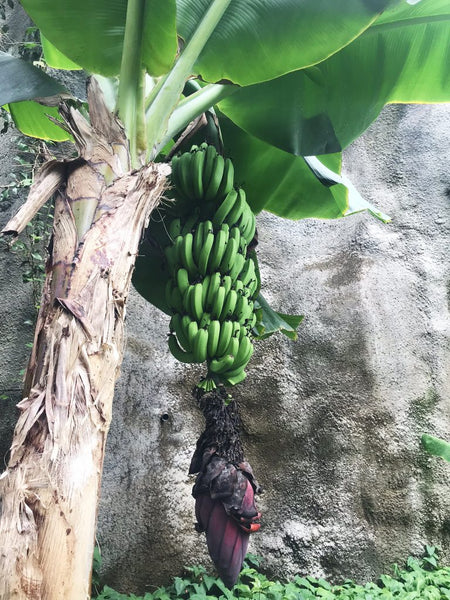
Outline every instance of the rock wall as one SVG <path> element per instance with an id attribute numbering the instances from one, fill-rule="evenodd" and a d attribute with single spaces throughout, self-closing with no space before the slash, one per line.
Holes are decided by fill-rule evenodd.
<path id="1" fill-rule="evenodd" d="M 364 213 L 338 221 L 286 222 L 268 213 L 258 216 L 259 252 L 265 295 L 280 311 L 305 314 L 297 343 L 278 335 L 257 346 L 244 383 L 235 391 L 241 407 L 246 455 L 265 491 L 258 502 L 263 512 L 263 527 L 251 540 L 250 550 L 264 557 L 267 572 L 289 577 L 297 572 L 328 576 L 337 581 L 347 577 L 364 580 L 422 550 L 425 543 L 439 544 L 450 561 L 450 465 L 425 454 L 418 443 L 423 432 L 447 437 L 450 424 L 449 339 L 449 155 L 450 108 L 441 106 L 388 107 L 366 135 L 345 152 L 345 169 L 364 196 L 393 217 L 392 225 L 384 225 Z M 202 418 L 190 393 L 200 371 L 197 367 L 177 364 L 166 347 L 168 319 L 133 292 L 128 303 L 128 340 L 108 444 L 99 517 L 98 540 L 103 552 L 105 580 L 120 590 L 147 590 L 180 572 L 183 565 L 210 564 L 203 538 L 193 530 L 192 478 L 186 474 L 195 442 L 202 428 Z M 31 285 L 22 283 L 20 260 L 3 250 L 0 254 L 0 283 L 2 294 L 0 373 L 0 431 L 0 457 L 7 454 L 20 393 L 19 372 L 25 363 L 31 327 L 23 324 L 33 315 Z M 1 184 L 8 180 L 15 146 L 10 137 L 2 135 L 0 147 Z M 0 225 L 4 225 L 14 206 L 0 205 Z"/>
<path id="2" fill-rule="evenodd" d="M 448 133 L 450 126 L 449 107 L 388 107 L 368 133 L 345 153 L 346 170 L 367 199 L 392 216 L 393 224 L 385 225 L 363 213 L 338 221 L 287 222 L 267 213 L 258 217 L 259 251 L 265 294 L 276 308 L 306 315 L 296 344 L 279 335 L 257 345 L 247 380 L 235 390 L 241 406 L 246 453 L 265 491 L 259 502 L 264 514 L 262 530 L 251 538 L 251 551 L 263 556 L 268 572 L 288 577 L 297 572 L 328 576 L 337 581 L 349 576 L 364 581 L 411 554 L 420 554 L 426 542 L 436 544 L 448 552 L 450 531 L 450 465 L 426 455 L 418 442 L 423 431 L 447 437 L 450 423 L 448 364 L 448 245 L 450 221 L 448 211 Z M 105 579 L 122 589 L 145 589 L 180 571 L 183 564 L 209 563 L 202 538 L 193 531 L 192 479 L 187 474 L 191 452 L 203 423 L 190 393 L 199 369 L 175 363 L 166 348 L 167 319 L 133 294 L 128 310 L 129 340 L 122 376 L 119 382 L 105 468 L 98 537 L 105 552 Z"/>

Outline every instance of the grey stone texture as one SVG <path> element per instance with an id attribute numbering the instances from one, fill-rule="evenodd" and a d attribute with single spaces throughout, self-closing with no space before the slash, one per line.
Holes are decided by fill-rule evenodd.
<path id="1" fill-rule="evenodd" d="M 448 562 L 450 529 L 450 465 L 428 455 L 420 448 L 420 436 L 424 432 L 448 437 L 450 418 L 449 392 L 448 247 L 450 219 L 448 209 L 450 112 L 447 106 L 388 107 L 363 138 L 345 152 L 345 169 L 364 196 L 393 217 L 388 226 L 363 213 L 337 221 L 288 222 L 267 213 L 258 216 L 259 254 L 265 295 L 280 311 L 306 315 L 297 343 L 279 335 L 257 344 L 246 381 L 235 390 L 241 407 L 246 454 L 266 492 L 259 499 L 264 525 L 251 539 L 250 550 L 264 557 L 267 572 L 284 577 L 300 572 L 326 576 L 338 582 L 349 576 L 360 581 L 376 576 L 395 562 L 403 563 L 409 554 L 421 554 L 426 543 L 441 545 Z M 132 293 L 128 311 L 128 342 L 108 445 L 97 536 L 104 551 L 106 580 L 120 589 L 148 589 L 180 571 L 183 565 L 209 563 L 203 539 L 193 530 L 192 478 L 187 475 L 190 457 L 203 420 L 189 393 L 201 370 L 176 363 L 164 345 L 169 320 Z"/>
<path id="2" fill-rule="evenodd" d="M 290 223 L 267 213 L 258 216 L 259 252 L 264 296 L 280 311 L 305 315 L 297 343 L 278 335 L 257 344 L 246 379 L 234 392 L 240 404 L 246 455 L 265 491 L 258 501 L 263 513 L 263 527 L 251 539 L 249 550 L 264 557 L 264 569 L 280 578 L 299 573 L 326 576 L 337 582 L 349 577 L 362 581 L 377 575 L 394 562 L 403 563 L 409 554 L 420 554 L 427 543 L 440 545 L 446 561 L 450 562 L 450 465 L 425 453 L 419 445 L 422 432 L 449 438 L 449 281 L 450 109 L 445 106 L 389 106 L 364 136 L 345 152 L 344 168 L 365 198 L 393 217 L 388 226 L 363 213 L 336 221 L 309 220 Z M 168 318 L 132 292 L 127 306 L 128 337 L 121 378 L 118 383 L 105 463 L 97 536 L 104 558 L 103 574 L 106 582 L 122 591 L 146 591 L 180 573 L 183 566 L 204 563 L 212 570 L 203 537 L 194 531 L 193 478 L 187 475 L 190 458 L 204 421 L 190 393 L 202 369 L 177 363 L 167 349 Z M 11 440 L 16 404 L 20 397 L 20 377 L 32 332 L 24 323 L 34 316 L 31 285 L 22 283 L 20 260 L 2 247 L 0 254 L 0 288 L 2 292 L 0 374 L 0 426 L 0 460 L 4 460 Z M 11 136 L 0 137 L 0 184 L 8 183 L 16 147 Z M 0 225 L 4 225 L 14 208 L 15 198 L 0 204 Z"/>

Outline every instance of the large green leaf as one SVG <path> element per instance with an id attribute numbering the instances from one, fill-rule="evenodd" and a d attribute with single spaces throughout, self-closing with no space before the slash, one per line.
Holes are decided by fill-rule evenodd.
<path id="1" fill-rule="evenodd" d="M 208 81 L 230 80 L 241 85 L 247 85 L 277 77 L 290 71 L 309 66 L 323 60 L 358 36 L 387 6 L 395 4 L 398 0 L 253 0 L 233 0 L 204 49 L 196 64 L 196 72 Z M 185 40 L 189 39 L 210 4 L 210 0 L 177 0 L 177 18 L 178 30 Z"/>
<path id="2" fill-rule="evenodd" d="M 61 142 L 73 139 L 71 135 L 48 118 L 50 116 L 54 119 L 61 120 L 57 107 L 51 107 L 43 105 L 33 101 L 23 101 L 9 104 L 9 110 L 16 126 L 22 133 L 29 136 L 45 140 L 49 140 Z"/>
<path id="3" fill-rule="evenodd" d="M 13 57 L 0 51 L 0 106 L 8 103 L 31 99 L 39 97 L 40 98 L 50 97 L 58 95 L 65 91 L 62 85 L 47 75 L 41 70 L 26 62 L 18 58 Z"/>
<path id="4" fill-rule="evenodd" d="M 341 217 L 347 212 L 348 204 L 345 186 L 336 188 L 321 184 L 308 167 L 303 159 L 276 148 L 250 135 L 222 116 L 220 122 L 224 141 L 225 155 L 232 159 L 235 170 L 235 182 L 244 189 L 249 203 L 255 213 L 265 209 L 285 218 L 296 219 L 315 217 L 320 218 L 334 218 Z M 339 172 L 341 161 L 340 153 L 322 158 L 330 169 Z"/>
<path id="5" fill-rule="evenodd" d="M 407 5 L 388 11 L 356 40 L 328 59 L 312 67 L 285 75 L 275 80 L 243 88 L 221 102 L 220 109 L 238 125 L 253 135 L 295 155 L 317 155 L 340 151 L 362 133 L 378 115 L 385 104 L 393 102 L 450 102 L 450 37 L 449 33 L 450 5 L 447 0 L 423 0 L 415 6 Z"/>
<path id="6" fill-rule="evenodd" d="M 120 70 L 127 5 L 127 0 L 65 0 L 59 3 L 52 0 L 22 0 L 22 4 L 37 26 L 51 43 L 68 58 L 88 71 L 108 76 L 117 75 Z M 143 47 L 142 60 L 151 75 L 161 75 L 169 69 L 173 62 L 176 53 L 177 43 L 175 24 L 175 0 L 146 0 L 145 18 L 143 24 L 145 39 Z"/>

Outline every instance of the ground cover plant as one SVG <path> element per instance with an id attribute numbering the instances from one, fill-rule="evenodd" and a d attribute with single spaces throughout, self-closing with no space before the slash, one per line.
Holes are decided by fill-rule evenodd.
<path id="1" fill-rule="evenodd" d="M 186 569 L 185 577 L 175 577 L 171 584 L 140 596 L 122 594 L 106 586 L 96 592 L 92 600 L 207 600 L 211 599 L 230 600 L 237 598 L 246 598 L 256 600 L 444 600 L 450 598 L 450 567 L 439 566 L 436 548 L 432 546 L 427 546 L 425 556 L 420 558 L 409 557 L 405 567 L 394 566 L 390 575 L 384 573 L 375 581 L 360 585 L 349 579 L 338 585 L 333 585 L 324 579 L 307 576 L 298 576 L 287 582 L 270 579 L 260 572 L 260 560 L 251 554 L 247 556 L 237 584 L 231 589 L 226 588 L 221 579 L 209 576 L 203 567 L 193 567 Z"/>

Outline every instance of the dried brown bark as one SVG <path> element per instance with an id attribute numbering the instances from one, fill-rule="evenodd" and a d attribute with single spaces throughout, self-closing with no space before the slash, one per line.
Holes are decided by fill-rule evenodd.
<path id="1" fill-rule="evenodd" d="M 79 151 L 79 158 L 64 165 L 64 183 L 61 187 L 61 164 L 46 165 L 47 175 L 39 178 L 39 191 L 31 194 L 30 204 L 42 202 L 42 185 L 50 196 L 58 180 L 59 192 L 56 200 L 52 248 L 31 357 L 26 376 L 24 397 L 19 406 L 21 412 L 15 431 L 8 468 L 0 478 L 0 491 L 3 501 L 0 525 L 0 599 L 80 600 L 89 597 L 98 498 L 106 438 L 110 423 L 114 387 L 122 360 L 125 308 L 139 242 L 151 211 L 158 203 L 164 188 L 169 166 L 150 164 L 137 171 L 130 171 L 126 141 L 121 126 L 105 107 L 96 89 L 90 86 L 90 125 L 77 111 L 64 107 L 64 115 Z M 20 217 L 9 222 L 4 231 L 21 230 Z M 27 218 L 34 208 L 29 206 L 21 212 Z"/>

